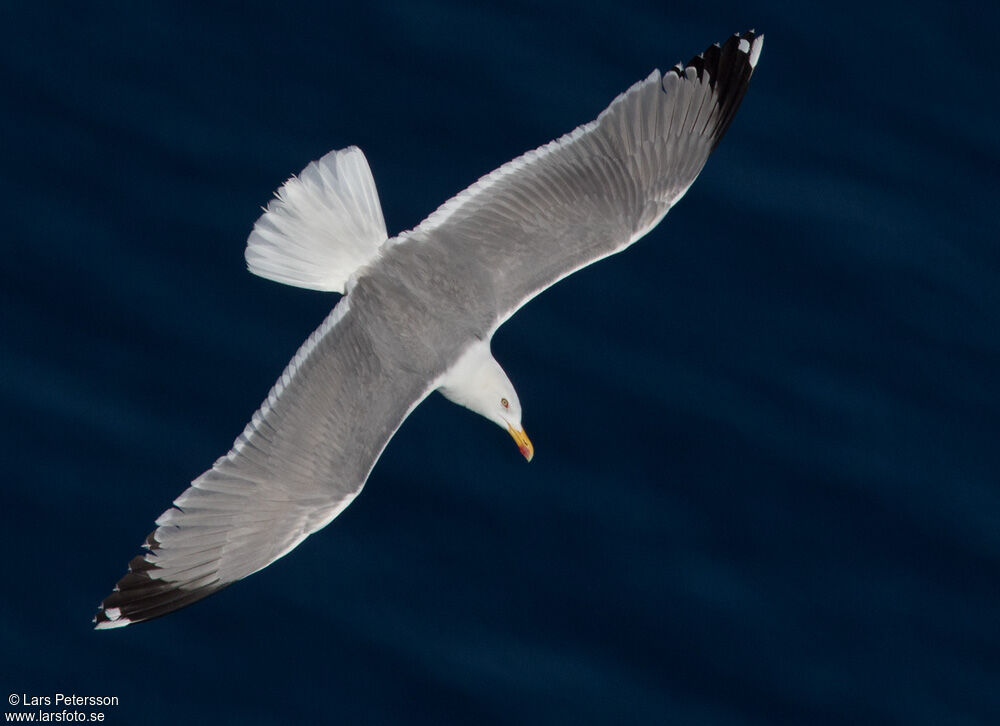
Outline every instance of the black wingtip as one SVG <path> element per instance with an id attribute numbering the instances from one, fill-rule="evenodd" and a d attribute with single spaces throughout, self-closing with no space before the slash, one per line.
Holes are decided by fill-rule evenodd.
<path id="1" fill-rule="evenodd" d="M 762 49 L 764 36 L 753 29 L 735 34 L 722 44 L 716 43 L 694 57 L 684 66 L 679 65 L 670 70 L 680 76 L 685 75 L 688 69 L 693 69 L 699 80 L 707 80 L 718 100 L 718 111 L 715 115 L 716 122 L 712 132 L 713 150 L 728 129 L 745 94 Z"/>
<path id="2" fill-rule="evenodd" d="M 160 545 L 153 532 L 149 535 L 143 545 L 150 553 L 133 557 L 128 566 L 128 572 L 119 580 L 111 594 L 102 601 L 93 620 L 96 629 L 111 629 L 156 618 L 182 608 L 222 589 L 228 585 L 217 580 L 189 588 L 185 588 L 157 577 L 156 571 L 160 569 L 156 564 L 155 557 Z"/>

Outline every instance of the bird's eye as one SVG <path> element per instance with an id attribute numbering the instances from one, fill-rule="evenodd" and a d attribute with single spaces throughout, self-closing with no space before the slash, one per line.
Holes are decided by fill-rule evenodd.
<path id="1" fill-rule="evenodd" d="M 509 403 L 507 399 L 502 397 L 500 402 L 501 404 L 505 409 L 509 408 Z"/>

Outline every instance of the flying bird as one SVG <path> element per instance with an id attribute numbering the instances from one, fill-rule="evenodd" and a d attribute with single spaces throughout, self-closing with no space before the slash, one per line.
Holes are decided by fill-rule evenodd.
<path id="1" fill-rule="evenodd" d="M 657 70 L 621 94 L 593 121 L 500 167 L 442 205 L 417 227 L 389 239 L 367 159 L 356 146 L 330 152 L 282 185 L 250 233 L 245 256 L 250 272 L 292 286 L 344 293 L 328 316 L 299 349 L 229 452 L 192 483 L 156 521 L 156 527 L 93 619 L 99 629 L 120 627 L 160 616 L 199 600 L 269 565 L 339 515 L 359 493 L 384 447 L 412 410 L 434 390 L 506 429 L 526 459 L 531 460 L 534 448 L 523 428 L 520 398 L 489 347 L 494 332 L 526 302 L 572 272 L 630 246 L 657 225 L 691 185 L 734 118 L 761 53 L 764 35 L 748 30 L 663 73 Z"/>

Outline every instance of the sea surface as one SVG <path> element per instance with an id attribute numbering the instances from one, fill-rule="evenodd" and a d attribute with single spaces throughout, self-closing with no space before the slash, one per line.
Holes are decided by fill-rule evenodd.
<path id="1" fill-rule="evenodd" d="M 60 693 L 118 698 L 118 705 L 68 708 L 118 724 L 904 724 L 1000 724 L 1000 168 L 997 3 L 585 2 L 509 3 L 430 1 L 352 3 L 5 3 L 0 10 L 0 245 L 0 563 L 0 688 L 9 693 L 6 713 L 61 710 L 22 703 Z M 360 145 L 373 169 L 390 234 L 409 228 L 480 175 L 592 118 L 632 83 L 751 26 L 767 34 L 763 54 L 739 115 L 694 187 L 655 231 L 627 252 L 577 273 L 538 297 L 497 332 L 493 351 L 517 387 L 537 456 L 527 465 L 502 430 L 435 395 L 414 411 L 382 456 L 361 496 L 332 524 L 266 570 L 169 617 L 120 630 L 93 632 L 91 618 L 164 508 L 233 442 L 297 348 L 336 302 L 336 296 L 282 286 L 247 274 L 242 248 L 261 207 L 284 180 L 332 148 Z"/>

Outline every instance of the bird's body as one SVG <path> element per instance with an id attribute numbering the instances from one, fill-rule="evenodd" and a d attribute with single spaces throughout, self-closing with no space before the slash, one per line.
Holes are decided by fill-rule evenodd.
<path id="1" fill-rule="evenodd" d="M 301 347 L 229 453 L 196 480 L 157 521 L 157 528 L 95 617 L 98 628 L 116 627 L 156 617 L 193 602 L 268 565 L 336 517 L 357 495 L 386 444 L 413 408 L 434 390 L 506 428 L 528 460 L 534 451 L 521 425 L 521 406 L 515 390 L 489 349 L 495 330 L 527 301 L 571 272 L 627 247 L 655 226 L 689 187 L 733 118 L 759 56 L 763 37 L 750 30 L 661 75 L 658 70 L 617 98 L 596 120 L 499 168 L 442 206 L 415 229 L 388 240 L 374 183 L 363 154 L 354 147 L 329 153 L 284 185 L 248 239 L 247 262 L 252 272 L 287 284 L 346 293 L 323 323 Z"/>

